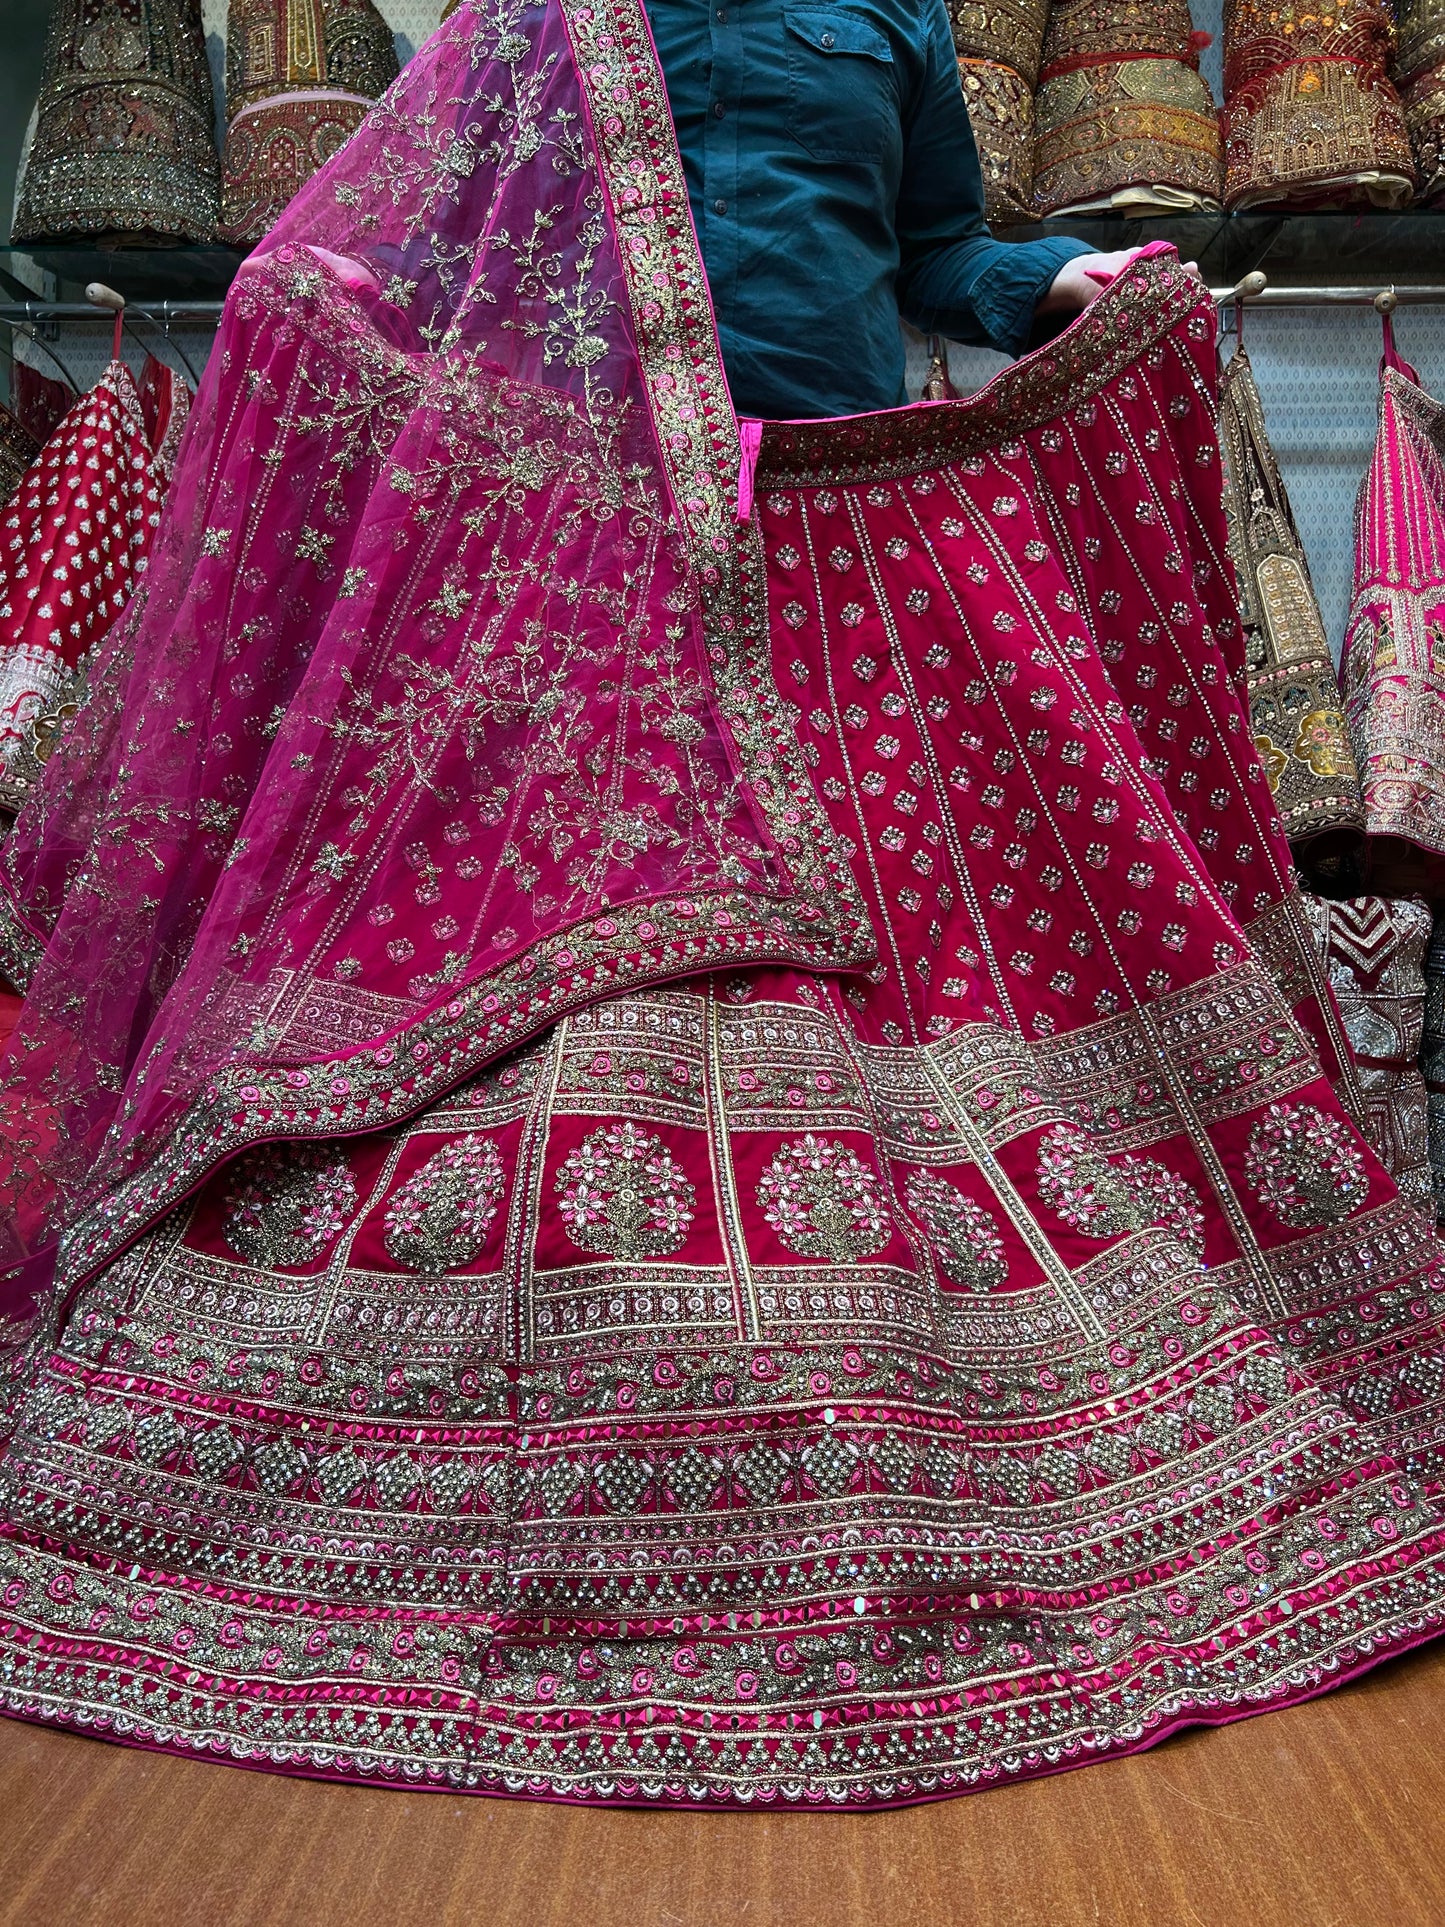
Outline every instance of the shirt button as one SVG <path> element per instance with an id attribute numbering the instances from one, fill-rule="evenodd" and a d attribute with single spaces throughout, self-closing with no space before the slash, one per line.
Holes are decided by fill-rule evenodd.
<path id="1" fill-rule="evenodd" d="M 717 198 L 713 204 L 713 211 L 719 215 L 725 215 L 728 210 L 728 202 L 723 198 Z"/>
<path id="2" fill-rule="evenodd" d="M 728 17 L 728 11 L 726 7 L 719 7 L 716 11 L 716 19 L 719 24 L 726 24 Z"/>
<path id="3" fill-rule="evenodd" d="M 821 47 L 825 50 L 832 50 L 835 45 L 835 35 L 831 32 L 826 32 L 821 36 L 820 43 Z"/>
<path id="4" fill-rule="evenodd" d="M 714 117 L 720 119 L 724 117 L 726 111 L 725 104 L 720 101 L 716 101 L 713 106 L 713 110 Z"/>

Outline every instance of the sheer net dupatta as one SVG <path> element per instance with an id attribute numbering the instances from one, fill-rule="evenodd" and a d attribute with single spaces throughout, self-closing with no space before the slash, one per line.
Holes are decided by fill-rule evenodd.
<path id="1" fill-rule="evenodd" d="M 68 1226 L 67 1270 L 85 1269 L 232 1151 L 261 1138 L 361 1132 L 406 1114 L 570 1008 L 619 987 L 743 960 L 832 967 L 866 959 L 872 942 L 769 677 L 760 551 L 736 518 L 739 448 L 661 81 L 640 7 L 463 5 L 247 264 L 232 291 L 142 595 L 106 643 L 88 702 L 6 850 L 0 899 L 5 969 L 29 989 L 4 1091 L 12 1258 Z"/>

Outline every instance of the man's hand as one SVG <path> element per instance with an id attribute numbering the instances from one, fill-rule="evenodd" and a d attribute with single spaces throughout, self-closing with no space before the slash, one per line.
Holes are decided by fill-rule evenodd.
<path id="1" fill-rule="evenodd" d="M 1112 252 L 1087 254 L 1071 260 L 1060 271 L 1036 307 L 1036 315 L 1079 313 L 1097 298 L 1106 284 L 1119 274 L 1142 252 L 1142 248 L 1131 248 Z M 1198 274 L 1197 263 L 1184 263 L 1187 272 Z"/>

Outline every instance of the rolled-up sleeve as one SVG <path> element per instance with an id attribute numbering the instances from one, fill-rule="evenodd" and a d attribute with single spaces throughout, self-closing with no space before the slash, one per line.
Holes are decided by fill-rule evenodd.
<path id="1" fill-rule="evenodd" d="M 923 71 L 907 116 L 904 164 L 895 216 L 900 255 L 897 289 L 899 310 L 914 327 L 1018 355 L 1028 345 L 1036 306 L 1067 261 L 1094 251 L 1087 243 L 1063 236 L 1016 244 L 994 241 L 985 222 L 981 168 L 960 84 L 944 0 L 925 0 L 923 15 L 927 41 Z"/>

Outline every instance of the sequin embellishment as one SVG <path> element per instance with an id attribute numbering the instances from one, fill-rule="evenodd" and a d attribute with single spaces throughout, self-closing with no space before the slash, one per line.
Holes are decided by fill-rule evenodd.
<path id="1" fill-rule="evenodd" d="M 1346 1125 L 1309 1104 L 1275 1103 L 1251 1132 L 1245 1162 L 1245 1179 L 1261 1203 L 1289 1228 L 1306 1228 L 1338 1223 L 1364 1202 L 1369 1186 L 1364 1161 Z"/>
<path id="2" fill-rule="evenodd" d="M 905 1188 L 906 1203 L 924 1228 L 945 1275 L 953 1283 L 971 1291 L 986 1291 L 1004 1283 L 1008 1269 L 1003 1240 L 995 1220 L 989 1212 L 945 1180 L 931 1173 L 916 1171 L 909 1175 Z"/>
<path id="3" fill-rule="evenodd" d="M 875 1253 L 887 1243 L 891 1224 L 876 1174 L 840 1142 L 828 1142 L 810 1133 L 781 1148 L 758 1182 L 757 1201 L 767 1222 L 789 1249 L 802 1256 L 823 1257 L 842 1263 Z"/>
<path id="4" fill-rule="evenodd" d="M 627 1259 L 664 1256 L 682 1247 L 694 1216 L 695 1187 L 657 1135 L 646 1133 L 633 1123 L 621 1122 L 595 1131 L 565 1158 L 555 1183 L 561 1216 L 574 1243 L 585 1249 Z"/>
<path id="5" fill-rule="evenodd" d="M 1093 1238 L 1110 1238 L 1156 1226 L 1168 1229 L 1196 1256 L 1202 1251 L 1204 1216 L 1197 1194 L 1178 1174 L 1156 1161 L 1128 1157 L 1112 1164 L 1074 1124 L 1059 1124 L 1046 1135 L 1039 1148 L 1038 1175 L 1041 1200 L 1073 1229 Z"/>
<path id="6" fill-rule="evenodd" d="M 341 1146 L 298 1144 L 262 1146 L 239 1161 L 224 1201 L 222 1233 L 228 1245 L 241 1257 L 266 1266 L 306 1264 L 337 1238 L 358 1206 L 357 1187 Z"/>
<path id="7" fill-rule="evenodd" d="M 384 1243 L 395 1261 L 421 1273 L 439 1273 L 469 1263 L 477 1254 L 504 1195 L 504 1171 L 496 1146 L 480 1133 L 471 1133 L 449 1144 L 426 1161 L 396 1193 L 385 1214 Z"/>

